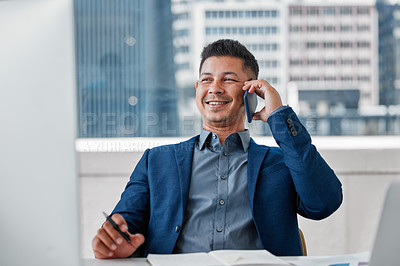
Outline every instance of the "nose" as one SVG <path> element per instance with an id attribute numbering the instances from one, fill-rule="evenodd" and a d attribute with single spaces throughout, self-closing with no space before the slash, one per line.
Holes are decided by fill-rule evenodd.
<path id="1" fill-rule="evenodd" d="M 222 94 L 224 91 L 223 87 L 219 83 L 218 81 L 214 81 L 211 85 L 208 90 L 208 94 Z"/>

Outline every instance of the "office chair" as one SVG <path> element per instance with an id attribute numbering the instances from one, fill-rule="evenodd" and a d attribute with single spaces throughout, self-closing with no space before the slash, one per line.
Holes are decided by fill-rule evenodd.
<path id="1" fill-rule="evenodd" d="M 304 235 L 301 229 L 299 227 L 299 232 L 301 244 L 302 252 L 303 256 L 307 256 L 307 251 L 305 239 Z"/>

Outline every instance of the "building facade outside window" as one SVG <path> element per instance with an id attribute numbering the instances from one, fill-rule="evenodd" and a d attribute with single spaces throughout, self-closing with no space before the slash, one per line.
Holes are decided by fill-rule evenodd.
<path id="1" fill-rule="evenodd" d="M 361 1 L 348 4 L 334 4 L 323 1 L 242 1 L 158 0 L 136 1 L 121 0 L 113 3 L 103 0 L 75 0 L 78 100 L 79 138 L 116 137 L 156 137 L 189 136 L 199 133 L 201 126 L 201 119 L 196 109 L 194 85 L 197 79 L 200 51 L 206 44 L 221 38 L 232 38 L 240 41 L 257 57 L 260 67 L 260 78 L 268 80 L 280 93 L 284 102 L 295 106 L 305 125 L 316 125 L 309 131 L 316 135 L 391 135 L 400 134 L 400 47 L 400 39 L 397 35 L 400 15 L 400 11 L 397 6 L 386 4 L 371 5 Z M 268 126 L 253 123 L 248 126 L 254 135 L 270 135 Z M 298 99 L 288 101 L 288 87 L 298 90 Z M 317 107 L 322 103 L 328 106 L 326 112 L 320 114 Z M 377 120 L 387 123 L 385 127 L 372 125 Z M 349 122 L 357 124 L 349 131 L 345 131 Z"/>

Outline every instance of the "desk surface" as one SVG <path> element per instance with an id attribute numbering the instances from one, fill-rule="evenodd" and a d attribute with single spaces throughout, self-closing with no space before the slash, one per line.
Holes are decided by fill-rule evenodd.
<path id="1" fill-rule="evenodd" d="M 151 265 L 147 262 L 146 258 L 131 258 L 127 259 L 109 259 L 105 260 L 97 259 L 83 259 L 82 262 L 82 266 L 129 266 L 127 265 L 134 266 L 147 266 Z"/>
<path id="2" fill-rule="evenodd" d="M 358 253 L 344 255 L 332 256 L 310 256 L 288 257 L 279 257 L 292 265 L 303 266 L 308 266 L 312 265 L 317 266 L 327 266 L 340 263 L 346 265 L 353 266 L 353 265 L 357 266 L 361 262 L 365 263 L 369 261 L 370 252 L 364 252 Z M 150 265 L 145 258 L 130 258 L 128 259 L 112 259 L 108 260 L 92 259 L 82 259 L 82 266 L 142 266 L 150 266 Z"/>

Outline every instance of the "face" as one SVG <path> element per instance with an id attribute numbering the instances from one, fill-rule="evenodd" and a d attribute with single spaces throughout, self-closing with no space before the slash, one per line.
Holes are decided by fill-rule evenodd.
<path id="1" fill-rule="evenodd" d="M 200 73 L 200 77 L 196 84 L 196 104 L 202 116 L 204 129 L 228 127 L 244 130 L 245 110 L 243 98 L 244 92 L 242 89 L 244 82 L 252 78 L 251 72 L 243 67 L 243 60 L 239 58 L 228 56 L 214 56 L 206 59 L 203 64 Z"/>

